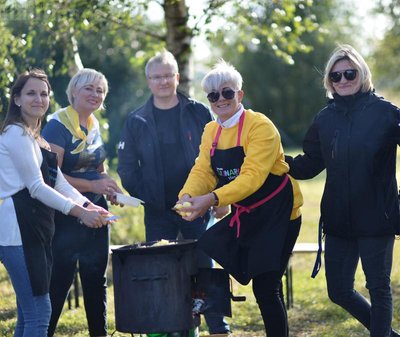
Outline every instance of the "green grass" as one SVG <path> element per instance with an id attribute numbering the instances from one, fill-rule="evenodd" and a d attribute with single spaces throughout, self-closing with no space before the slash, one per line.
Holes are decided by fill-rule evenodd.
<path id="1" fill-rule="evenodd" d="M 323 266 L 316 279 L 310 278 L 315 256 L 314 254 L 297 254 L 292 257 L 291 261 L 293 268 L 294 307 L 288 311 L 291 337 L 358 337 L 367 336 L 367 331 L 359 323 L 343 310 L 328 300 Z M 233 280 L 233 291 L 235 295 L 246 295 L 246 302 L 232 302 L 233 317 L 228 319 L 235 337 L 256 337 L 265 336 L 262 321 L 250 286 L 241 286 Z M 305 201 L 303 209 L 303 223 L 298 242 L 316 242 L 319 213 L 319 204 L 324 182 L 324 176 L 322 175 L 312 180 L 300 182 Z M 112 243 L 119 244 L 130 243 L 143 240 L 143 209 L 126 208 L 119 208 L 112 206 L 111 212 L 124 216 L 121 220 L 113 226 L 111 237 Z M 0 263 L 0 337 L 11 337 L 13 332 L 16 320 L 15 299 L 13 291 L 4 267 Z M 80 296 L 81 307 L 69 311 L 66 305 L 55 336 L 60 337 L 79 337 L 88 336 L 85 315 L 82 305 L 83 301 Z M 396 241 L 392 278 L 394 300 L 393 327 L 400 327 L 400 266 L 397 262 L 400 256 L 400 244 Z M 108 308 L 109 334 L 115 331 L 114 317 L 113 289 L 112 284 L 111 269 L 109 269 Z M 356 289 L 367 295 L 364 276 L 359 266 L 356 277 Z M 206 326 L 202 322 L 201 329 L 201 335 L 207 335 Z M 117 332 L 113 336 L 126 337 L 131 335 Z"/>

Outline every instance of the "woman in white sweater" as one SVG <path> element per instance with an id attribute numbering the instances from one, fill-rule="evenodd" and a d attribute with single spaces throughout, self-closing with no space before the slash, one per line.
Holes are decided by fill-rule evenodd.
<path id="1" fill-rule="evenodd" d="M 54 231 L 54 209 L 79 218 L 82 224 L 95 228 L 107 225 L 107 211 L 100 207 L 93 205 L 66 181 L 57 166 L 57 156 L 49 151 L 49 146 L 40 136 L 41 122 L 49 106 L 49 97 L 51 88 L 46 75 L 43 71 L 35 69 L 20 75 L 11 89 L 9 107 L 4 121 L 0 128 L 0 197 L 2 201 L 0 205 L 0 260 L 4 265 L 8 272 L 16 294 L 18 317 L 14 337 L 46 337 L 51 310 L 49 295 L 49 284 L 52 261 L 51 250 L 51 242 Z"/>

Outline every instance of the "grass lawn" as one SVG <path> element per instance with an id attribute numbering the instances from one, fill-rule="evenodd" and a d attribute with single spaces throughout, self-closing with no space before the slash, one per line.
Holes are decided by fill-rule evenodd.
<path id="1" fill-rule="evenodd" d="M 367 330 L 345 312 L 328 300 L 323 267 L 315 280 L 310 277 L 316 254 L 299 254 L 293 256 L 291 262 L 293 266 L 294 307 L 288 311 L 291 337 L 360 337 L 368 335 Z M 262 322 L 257 305 L 252 294 L 251 285 L 244 287 L 233 281 L 234 294 L 247 296 L 246 302 L 232 302 L 233 317 L 228 319 L 235 337 L 254 337 L 265 336 Z M 298 242 L 317 242 L 317 227 L 319 216 L 319 203 L 325 177 L 321 176 L 309 181 L 300 182 L 304 196 L 305 202 L 303 209 L 303 223 Z M 112 234 L 112 243 L 130 243 L 143 239 L 142 209 L 126 208 L 122 209 L 112 208 L 112 212 L 125 216 L 113 227 Z M 0 337 L 11 337 L 16 321 L 15 296 L 4 268 L 0 263 Z M 87 336 L 85 315 L 82 306 L 83 301 L 80 297 L 81 307 L 68 310 L 66 305 L 55 336 L 62 337 L 80 337 Z M 394 303 L 393 326 L 400 329 L 400 266 L 399 262 L 400 247 L 396 240 L 392 279 Z M 109 277 L 108 305 L 109 334 L 115 331 L 114 316 L 113 290 L 111 277 Z M 361 293 L 366 294 L 364 277 L 359 267 L 356 278 L 356 287 Z M 204 323 L 201 326 L 201 335 L 208 335 Z M 115 332 L 112 336 L 125 337 L 132 335 Z"/>

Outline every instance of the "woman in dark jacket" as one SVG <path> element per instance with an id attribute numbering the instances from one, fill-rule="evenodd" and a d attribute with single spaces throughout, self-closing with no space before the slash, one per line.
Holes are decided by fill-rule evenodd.
<path id="1" fill-rule="evenodd" d="M 290 174 L 297 179 L 311 179 L 326 168 L 326 182 L 321 204 L 321 226 L 325 235 L 325 264 L 328 294 L 331 300 L 345 309 L 365 326 L 370 332 L 371 337 L 400 336 L 391 329 L 392 313 L 391 276 L 394 236 L 399 233 L 399 212 L 396 174 L 396 149 L 400 142 L 399 109 L 375 94 L 368 66 L 360 54 L 349 45 L 341 45 L 334 51 L 327 64 L 324 77 L 324 86 L 330 99 L 328 105 L 318 113 L 306 135 L 303 146 L 304 154 L 293 157 L 285 157 L 290 166 Z M 370 303 L 354 289 L 354 276 L 360 258 L 366 279 L 366 285 L 370 295 Z"/>

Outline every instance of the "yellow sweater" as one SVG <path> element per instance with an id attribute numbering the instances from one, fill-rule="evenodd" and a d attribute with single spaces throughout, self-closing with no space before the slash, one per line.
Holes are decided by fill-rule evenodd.
<path id="1" fill-rule="evenodd" d="M 231 182 L 215 190 L 217 183 L 217 177 L 212 169 L 211 164 L 210 150 L 219 126 L 215 121 L 208 123 L 203 132 L 199 155 L 179 195 L 180 196 L 186 193 L 193 196 L 204 195 L 214 190 L 220 200 L 218 206 L 225 206 L 239 201 L 251 195 L 261 187 L 269 174 L 282 175 L 287 172 L 289 168 L 285 160 L 279 132 L 272 122 L 263 114 L 250 110 L 246 110 L 241 137 L 241 145 L 244 149 L 245 157 L 238 176 Z M 238 134 L 238 124 L 230 128 L 223 128 L 216 149 L 228 149 L 236 146 Z M 297 181 L 290 177 L 293 186 L 294 196 L 294 202 L 291 219 L 295 219 L 301 215 L 300 207 L 303 203 L 302 195 Z"/>

